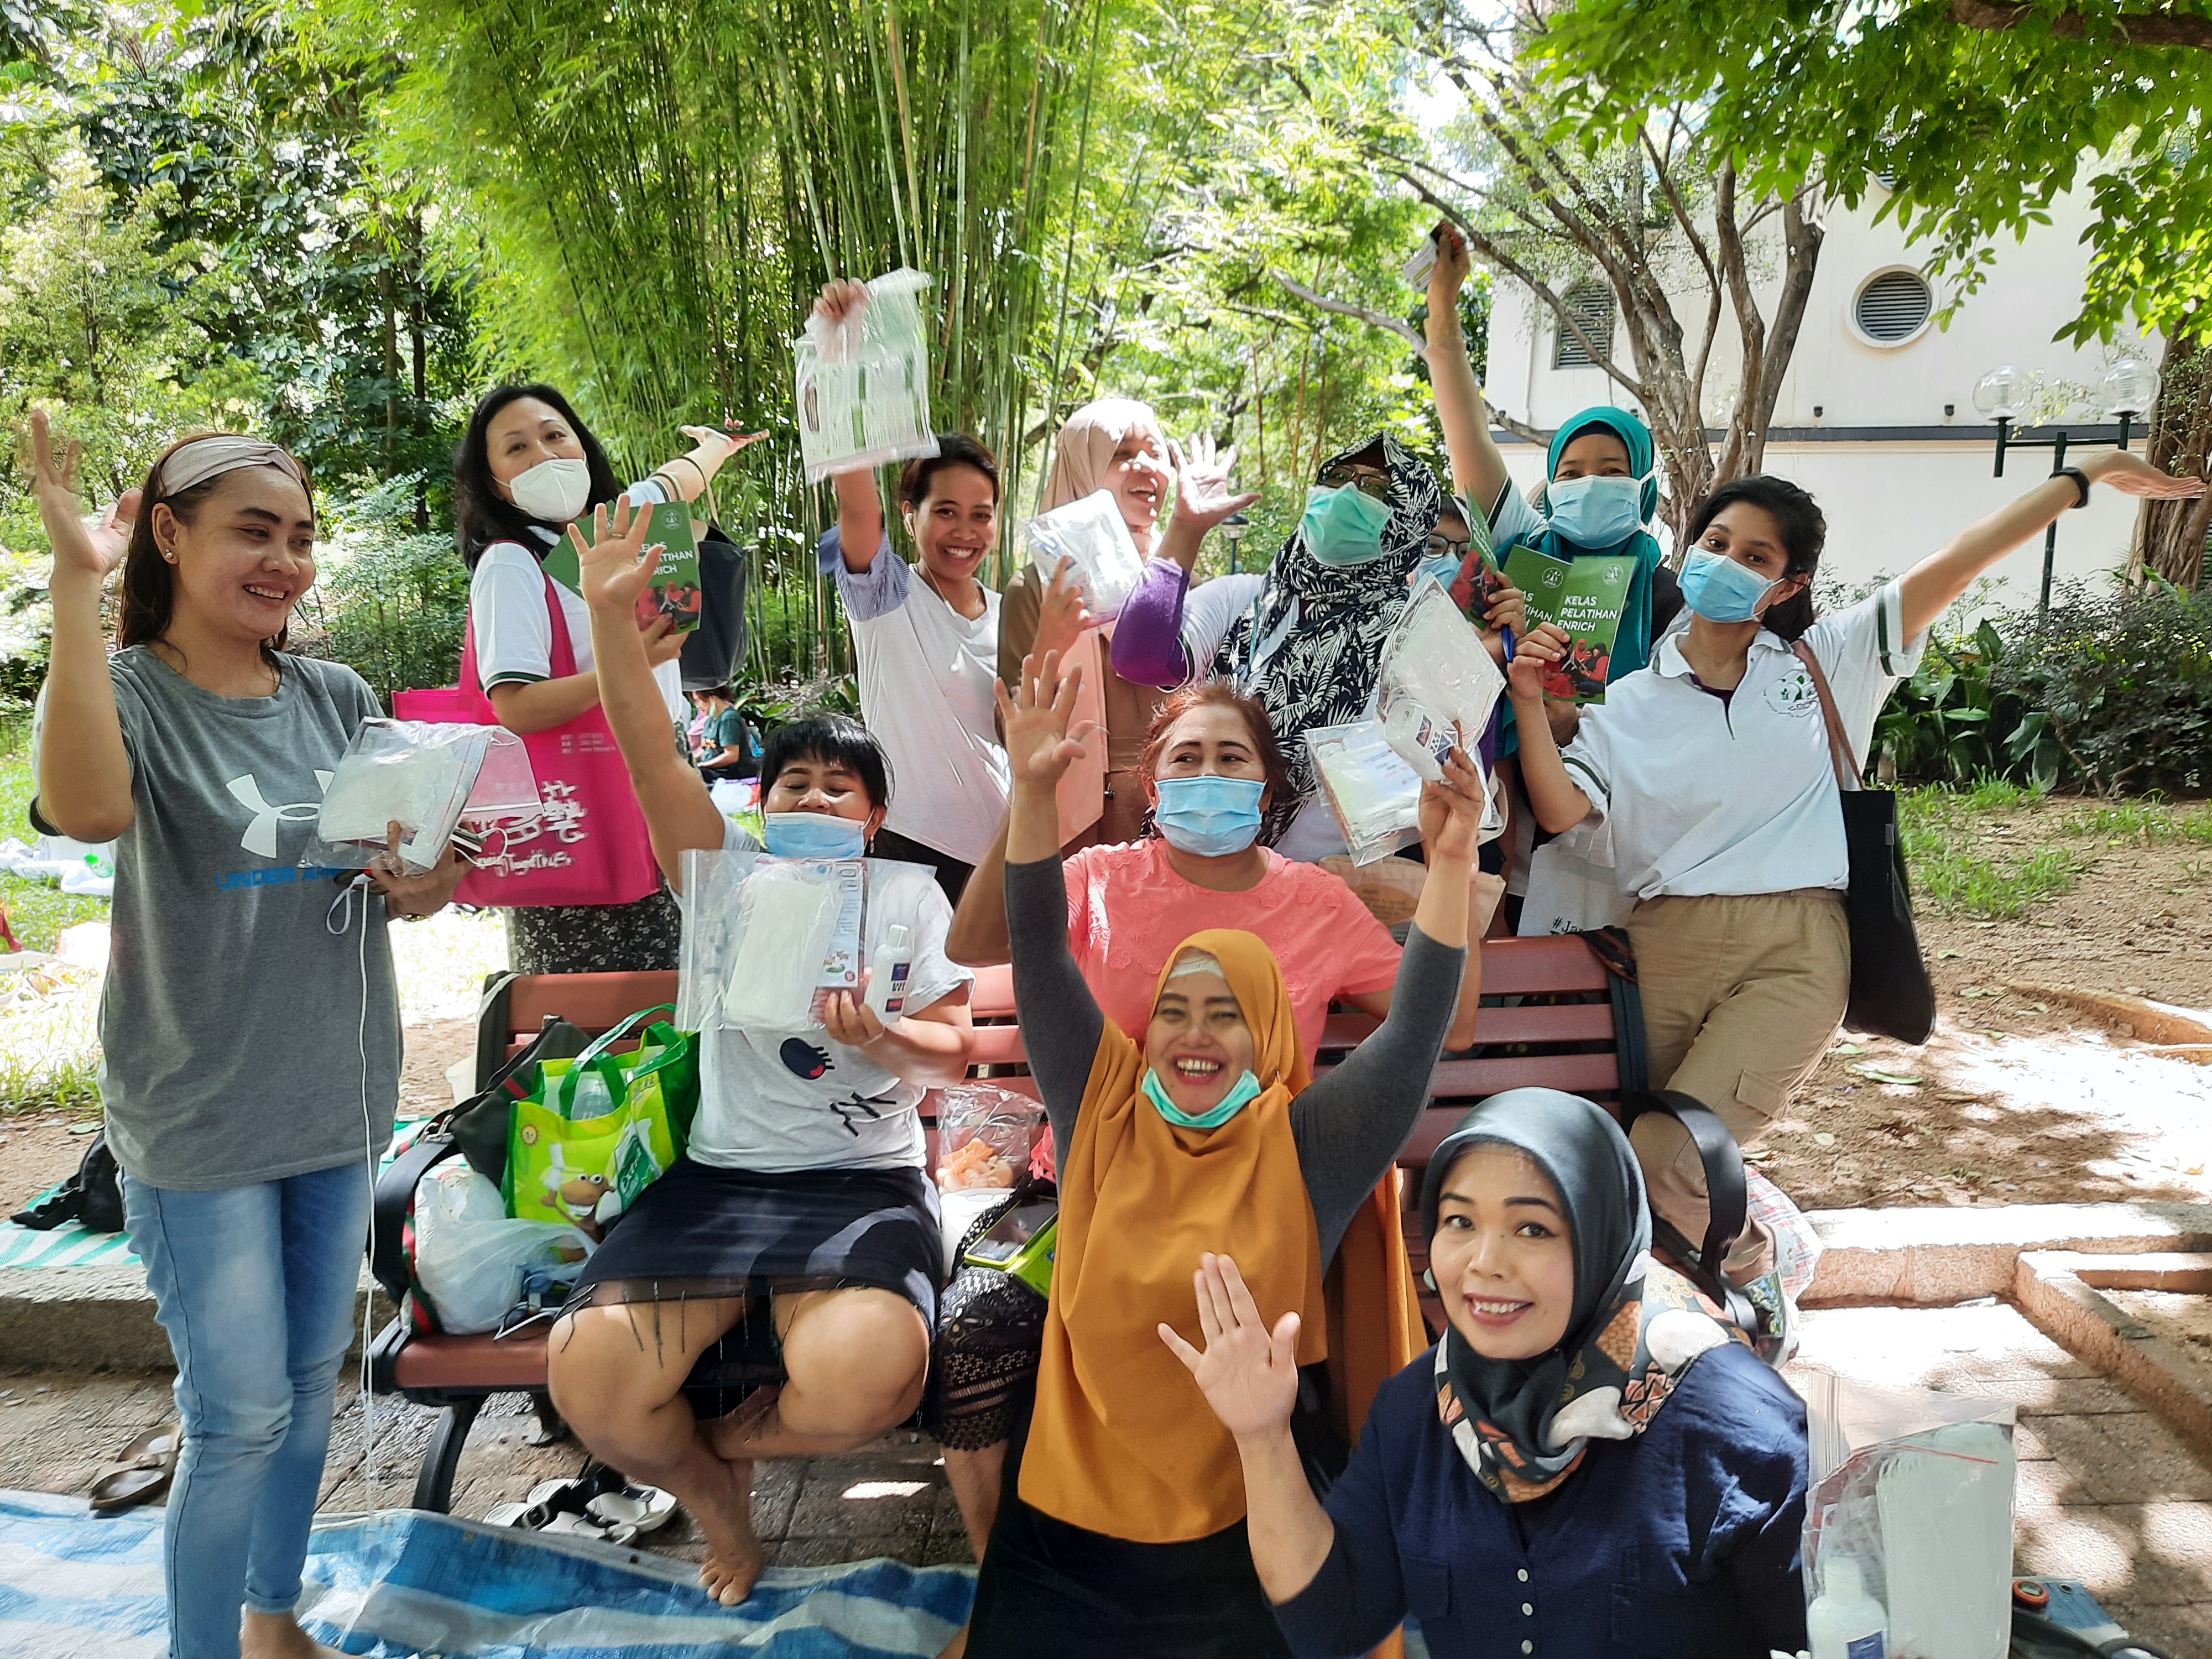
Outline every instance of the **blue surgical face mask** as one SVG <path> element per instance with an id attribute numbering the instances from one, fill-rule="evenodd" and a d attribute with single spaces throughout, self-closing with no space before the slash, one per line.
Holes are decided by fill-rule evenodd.
<path id="1" fill-rule="evenodd" d="M 1464 554 L 1451 554 L 1425 558 L 1417 568 L 1417 574 L 1432 575 L 1439 585 L 1449 590 L 1457 576 L 1464 560 Z"/>
<path id="2" fill-rule="evenodd" d="M 793 811 L 764 813 L 764 840 L 767 852 L 777 857 L 827 860 L 855 859 L 864 856 L 866 840 L 864 822 L 818 812 Z"/>
<path id="3" fill-rule="evenodd" d="M 1733 623 L 1753 620 L 1758 616 L 1760 601 L 1778 584 L 1731 558 L 1701 549 L 1690 551 L 1679 576 L 1683 601 L 1695 614 L 1717 623 Z"/>
<path id="4" fill-rule="evenodd" d="M 1210 775 L 1158 780 L 1159 799 L 1153 818 L 1164 838 L 1175 848 L 1196 856 L 1219 857 L 1243 852 L 1254 843 L 1262 820 L 1259 803 L 1265 787 L 1262 781 Z"/>
<path id="5" fill-rule="evenodd" d="M 1591 476 L 1551 483 L 1547 489 L 1551 528 L 1563 539 L 1581 548 L 1612 548 L 1629 539 L 1642 526 L 1641 500 L 1645 480 L 1631 477 Z"/>
<path id="6" fill-rule="evenodd" d="M 1155 1073 L 1148 1067 L 1141 1084 L 1141 1089 L 1167 1121 L 1175 1127 L 1209 1130 L 1226 1122 L 1261 1093 L 1261 1086 L 1255 1074 L 1249 1068 L 1220 1103 L 1205 1114 L 1192 1115 L 1176 1107 Z"/>
<path id="7" fill-rule="evenodd" d="M 1373 560 L 1382 556 L 1382 533 L 1390 517 L 1389 506 L 1354 487 L 1334 488 L 1316 485 L 1310 489 L 1301 526 L 1307 548 L 1320 563 L 1333 568 L 1353 567 Z"/>

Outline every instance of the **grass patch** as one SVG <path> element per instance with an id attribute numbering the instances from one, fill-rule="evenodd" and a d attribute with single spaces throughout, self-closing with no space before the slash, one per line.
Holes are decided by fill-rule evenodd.
<path id="1" fill-rule="evenodd" d="M 2068 815 L 2051 826 L 2057 833 L 2071 836 L 2130 840 L 2143 842 L 2188 842 L 2212 845 L 2212 807 L 2203 804 L 2179 807 L 2157 799 L 2149 799 L 2102 805 Z"/>
<path id="2" fill-rule="evenodd" d="M 58 1107 L 72 1114 L 90 1115 L 99 1110 L 97 1012 L 100 998 L 98 981 L 84 973 L 50 965 L 10 979 L 14 1004 L 0 1018 L 0 1116 Z"/>
<path id="3" fill-rule="evenodd" d="M 2088 860 L 2070 849 L 2052 846 L 2016 850 L 1995 845 L 1983 831 L 1992 817 L 2003 816 L 2040 798 L 2035 792 L 1998 780 L 1984 780 L 1966 791 L 1929 787 L 1902 792 L 1899 797 L 1900 836 L 1916 899 L 1937 909 L 1986 920 L 2016 918 L 2033 905 L 2069 890 L 2077 877 L 2089 867 Z"/>

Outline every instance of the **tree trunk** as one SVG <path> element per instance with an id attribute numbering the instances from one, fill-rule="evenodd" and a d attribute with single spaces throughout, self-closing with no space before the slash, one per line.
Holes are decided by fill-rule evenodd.
<path id="1" fill-rule="evenodd" d="M 391 478 L 398 471 L 398 395 L 399 371 L 392 276 L 388 256 L 379 275 L 379 289 L 382 312 L 384 376 L 387 389 L 385 403 L 385 477 Z"/>
<path id="2" fill-rule="evenodd" d="M 2162 386 L 2146 442 L 2146 458 L 2166 471 L 2204 477 L 2212 456 L 2212 344 L 2197 335 L 2178 334 L 2168 338 L 2161 364 Z M 2129 578 L 2140 582 L 2146 569 L 2187 591 L 2196 591 L 2203 578 L 2209 537 L 2212 537 L 2212 495 L 2194 501 L 2144 501 L 2139 508 L 2130 552 Z"/>

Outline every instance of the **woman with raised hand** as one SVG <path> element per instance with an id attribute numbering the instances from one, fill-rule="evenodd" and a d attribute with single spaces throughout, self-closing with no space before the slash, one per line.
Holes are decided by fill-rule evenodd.
<path id="1" fill-rule="evenodd" d="M 700 1103 L 685 1156 L 644 1191 L 595 1252 L 549 1341 L 549 1387 L 560 1412 L 595 1456 L 675 1494 L 698 1520 L 709 1547 L 702 1582 L 726 1606 L 746 1598 L 764 1563 L 749 1508 L 754 1462 L 842 1452 L 890 1431 L 914 1413 L 924 1384 L 941 1266 L 940 1224 L 917 1107 L 926 1089 L 964 1077 L 972 1041 L 967 974 L 943 955 L 950 907 L 927 869 L 872 869 L 861 947 L 866 962 L 895 926 L 906 928 L 912 957 L 903 1013 L 879 1018 L 860 992 L 831 995 L 820 1028 L 794 1031 L 708 1028 L 701 1033 Z M 715 809 L 703 778 L 673 746 L 635 607 L 660 550 L 645 544 L 647 516 L 622 505 L 579 556 L 598 654 L 601 696 L 665 874 L 678 884 L 687 850 L 754 850 L 751 839 Z M 836 714 L 796 719 L 770 734 L 762 762 L 766 852 L 779 858 L 859 859 L 878 833 L 892 796 L 883 745 L 857 721 Z M 728 1361 L 722 1341 L 744 1321 L 770 1348 Z M 749 1395 L 739 1384 L 781 1380 Z"/>
<path id="2" fill-rule="evenodd" d="M 1151 1020 L 1158 967 L 1179 940 L 1203 928 L 1233 928 L 1259 937 L 1282 969 L 1301 1055 L 1310 1069 L 1334 1002 L 1383 1019 L 1392 1008 L 1403 952 L 1387 930 L 1334 872 L 1285 859 L 1257 842 L 1270 801 L 1289 787 L 1285 766 L 1260 704 L 1217 678 L 1166 694 L 1143 752 L 1139 775 L 1152 833 L 1126 844 L 1089 847 L 1065 859 L 1067 944 L 1085 984 L 1111 1024 L 1136 1038 Z M 999 1506 L 1003 1462 L 1035 1374 L 1043 1310 L 1025 1286 L 989 1269 L 961 1272 L 948 1288 L 927 1420 L 945 1451 L 946 1471 L 980 1559 Z M 957 907 L 947 948 L 953 959 L 975 968 L 1010 960 L 1002 831 Z M 1444 1047 L 1462 1049 L 1473 1041 L 1480 988 L 1480 957 L 1469 954 Z M 1424 802 L 1425 840 L 1450 829 L 1443 796 Z M 1495 877 L 1478 877 L 1477 913 L 1486 915 L 1501 886 Z M 1402 1241 L 1377 1228 L 1377 1247 L 1402 1252 Z"/>
<path id="3" fill-rule="evenodd" d="M 1296 1358 L 1310 1366 L 1328 1358 L 1322 1280 L 1343 1234 L 1418 1122 L 1468 950 L 1468 890 L 1482 799 L 1472 766 L 1455 750 L 1433 793 L 1444 812 L 1389 1015 L 1379 1030 L 1324 1079 L 1311 1084 L 1283 972 L 1261 941 L 1241 930 L 1210 929 L 1182 939 L 1157 963 L 1153 1008 L 1140 1041 L 1106 1019 L 1068 951 L 1054 792 L 1079 747 L 1066 728 L 1079 689 L 1049 654 L 1000 705 L 1016 782 L 1006 873 L 1016 995 L 1027 1054 L 1059 1148 L 1059 1231 L 1037 1400 L 1016 1493 L 1004 1503 L 981 1571 L 967 1648 L 970 1659 L 1033 1652 L 1042 1640 L 1067 1656 L 1262 1654 L 1284 1651 L 1250 1563 L 1234 1447 L 1153 1330 L 1162 1321 L 1196 1332 L 1188 1266 L 1210 1238 L 1241 1239 L 1255 1279 L 1306 1320 Z M 1355 1427 L 1367 1401 L 1355 1384 L 1337 1404 Z"/>
<path id="4" fill-rule="evenodd" d="M 1249 1541 L 1260 1581 L 1291 1650 L 1304 1659 L 1365 1654 L 1411 1613 L 1436 1659 L 1521 1652 L 1582 1656 L 1632 1652 L 1648 1659 L 1751 1659 L 1804 1647 L 1807 1613 L 1799 1562 L 1808 1464 L 1804 1406 L 1686 1279 L 1652 1259 L 1643 1185 L 1634 1155 L 1610 1115 L 1585 1099 L 1533 1087 L 1500 1093 L 1470 1112 L 1428 1164 L 1420 1210 L 1448 1328 L 1441 1342 L 1382 1387 L 1351 1462 L 1322 1502 L 1313 1496 L 1290 1431 L 1305 1316 L 1224 1250 L 1198 1258 L 1199 1342 L 1164 1324 L 1158 1337 L 1181 1359 L 1237 1449 L 1249 1510 Z"/>
<path id="5" fill-rule="evenodd" d="M 473 412 L 455 456 L 456 538 L 471 576 L 468 624 L 477 678 L 501 725 L 523 735 L 550 731 L 593 716 L 601 705 L 588 612 L 581 596 L 545 574 L 543 562 L 574 522 L 622 497 L 640 504 L 695 501 L 729 458 L 764 434 L 686 426 L 695 447 L 624 490 L 598 440 L 556 387 L 533 383 L 499 386 L 483 397 Z M 505 909 L 512 966 L 525 974 L 665 969 L 675 967 L 681 920 L 665 887 L 623 902 L 517 906 Z M 678 661 L 683 642 L 670 617 L 652 623 L 647 641 L 674 744 L 688 716 Z M 639 834 L 634 807 L 629 802 L 584 803 L 599 834 Z M 562 657 L 573 657 L 573 672 L 556 673 Z"/>
<path id="6" fill-rule="evenodd" d="M 1346 850 L 1340 826 L 1321 793 L 1304 736 L 1309 729 L 1358 720 L 1368 711 L 1378 676 L 1381 648 L 1408 598 L 1408 577 L 1428 556 L 1441 514 L 1441 492 L 1433 472 L 1393 437 L 1384 434 L 1334 456 L 1321 468 L 1299 527 L 1261 576 L 1217 578 L 1191 592 L 1187 606 L 1171 560 L 1162 564 L 1118 622 L 1113 650 L 1116 672 L 1135 683 L 1175 687 L 1212 670 L 1261 703 L 1285 755 L 1291 787 L 1272 804 L 1271 817 L 1281 829 L 1272 844 L 1287 858 L 1310 863 Z"/>
<path id="7" fill-rule="evenodd" d="M 172 1345 L 184 1442 L 167 1499 L 164 1565 L 172 1653 L 194 1659 L 287 1659 L 319 1653 L 294 1616 L 331 1431 L 334 1390 L 350 1339 L 375 1161 L 391 1138 L 401 1056 L 398 1007 L 386 921 L 429 915 L 447 903 L 464 869 L 450 852 L 427 874 L 405 875 L 394 853 L 371 864 L 368 893 L 340 895 L 325 871 L 305 867 L 323 787 L 362 722 L 382 713 L 368 685 L 349 668 L 286 651 L 289 620 L 315 578 L 315 512 L 305 469 L 278 447 L 239 434 L 200 434 L 169 447 L 136 489 L 88 525 L 75 492 L 76 444 L 57 462 L 45 413 L 32 413 L 33 490 L 54 556 L 52 657 L 34 734 L 34 827 L 88 842 L 114 842 L 113 949 L 100 1007 L 101 1091 L 107 1142 L 120 1166 L 127 1226 Z M 101 635 L 101 589 L 121 566 L 116 652 Z"/>
<path id="8" fill-rule="evenodd" d="M 839 518 L 817 550 L 823 571 L 836 576 L 858 653 L 861 711 L 904 783 L 886 826 L 878 835 L 880 856 L 930 865 L 949 899 L 957 902 L 975 863 L 991 843 L 1007 793 L 1006 757 L 995 729 L 992 689 L 995 685 L 1001 597 L 980 579 L 984 563 L 997 544 L 1000 502 L 998 461 L 987 447 L 964 434 L 945 434 L 938 454 L 908 460 L 899 473 L 896 498 L 918 558 L 912 565 L 892 551 L 874 471 L 866 467 L 835 475 Z M 813 314 L 829 325 L 842 323 L 867 304 L 867 288 L 858 282 L 834 280 L 822 289 Z"/>
<path id="9" fill-rule="evenodd" d="M 1069 572 L 1049 582 L 1026 565 L 1006 589 L 1000 622 L 998 676 L 1009 688 L 1018 685 L 1024 659 L 1058 651 L 1066 665 L 1082 666 L 1082 701 L 1073 715 L 1077 729 L 1099 726 L 1105 738 L 1071 767 L 1060 787 L 1063 850 L 1133 841 L 1141 833 L 1147 805 L 1138 764 L 1162 697 L 1159 688 L 1128 681 L 1114 671 L 1101 644 L 1114 638 L 1115 623 L 1088 629 L 1079 584 Z M 1148 404 L 1109 397 L 1085 405 L 1068 416 L 1055 441 L 1052 469 L 1039 495 L 1038 512 L 1045 514 L 1103 489 L 1109 491 L 1141 558 L 1186 579 L 1206 533 L 1258 496 L 1227 493 L 1235 448 L 1217 457 L 1210 434 L 1194 437 L 1188 455 L 1164 434 Z M 1164 533 L 1159 521 L 1171 487 L 1178 493 Z"/>
<path id="10" fill-rule="evenodd" d="M 2151 499 L 2202 495 L 2203 480 L 2172 477 L 2125 451 L 2102 450 L 1981 520 L 1856 605 L 1815 617 L 1810 591 L 1825 543 L 1826 523 L 1814 498 L 1792 483 L 1761 474 L 1718 487 L 1692 519 L 1680 584 L 1692 621 L 1662 641 L 1649 668 L 1615 682 L 1562 755 L 1538 711 L 1542 661 L 1557 657 L 1555 643 L 1533 640 L 1510 671 L 1510 695 L 1522 714 L 1522 775 L 1539 823 L 1588 861 L 1607 867 L 1637 904 L 1630 918 L 1654 1085 L 1689 1093 L 1718 1114 L 1745 1147 L 1753 1144 L 1826 1051 L 1846 1008 L 1852 963 L 1844 902 L 1850 876 L 1838 779 L 1866 756 L 1875 719 L 1896 683 L 1915 671 L 1930 625 L 1991 565 L 2086 499 L 2094 481 Z M 1632 1131 L 1656 1213 L 1691 1241 L 1704 1238 L 1710 1214 L 1702 1161 L 1686 1132 L 1665 1114 L 1647 1113 Z M 1786 1326 L 1771 1239 L 1753 1225 L 1724 1268 Z M 1836 756 L 1823 713 L 1826 689 L 1850 750 Z"/>

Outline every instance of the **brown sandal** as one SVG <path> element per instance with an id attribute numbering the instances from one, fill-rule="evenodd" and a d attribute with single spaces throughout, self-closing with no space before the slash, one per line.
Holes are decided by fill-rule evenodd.
<path id="1" fill-rule="evenodd" d="M 143 1434 L 122 1451 L 115 1466 L 94 1481 L 88 1494 L 93 1514 L 105 1517 L 125 1510 L 164 1498 L 172 1482 L 183 1437 L 181 1426 L 173 1422 Z"/>

